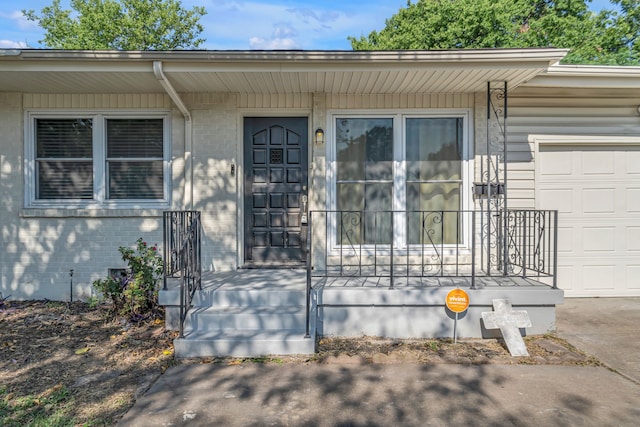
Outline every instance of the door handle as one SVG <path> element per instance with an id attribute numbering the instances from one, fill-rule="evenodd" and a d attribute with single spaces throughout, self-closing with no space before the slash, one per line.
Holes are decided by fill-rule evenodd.
<path id="1" fill-rule="evenodd" d="M 302 206 L 301 213 L 301 224 L 303 225 L 307 224 L 308 220 L 307 214 L 307 210 L 308 196 L 304 193 L 301 197 Z"/>

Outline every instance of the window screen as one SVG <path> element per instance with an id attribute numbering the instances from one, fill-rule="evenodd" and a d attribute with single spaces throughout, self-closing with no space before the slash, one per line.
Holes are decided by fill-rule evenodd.
<path id="1" fill-rule="evenodd" d="M 93 194 L 93 124 L 91 119 L 37 119 L 35 132 L 36 144 L 36 199 L 93 199 Z"/>
<path id="2" fill-rule="evenodd" d="M 163 119 L 108 119 L 106 127 L 107 133 L 107 179 L 108 199 L 162 199 L 164 195 L 163 154 Z"/>

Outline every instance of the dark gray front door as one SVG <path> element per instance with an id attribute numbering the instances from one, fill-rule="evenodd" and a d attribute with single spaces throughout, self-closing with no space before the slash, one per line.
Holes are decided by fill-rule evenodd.
<path id="1" fill-rule="evenodd" d="M 245 205 L 245 267 L 258 266 L 297 265 L 305 261 L 306 218 L 307 174 L 308 118 L 279 118 L 249 117 L 244 120 Z"/>

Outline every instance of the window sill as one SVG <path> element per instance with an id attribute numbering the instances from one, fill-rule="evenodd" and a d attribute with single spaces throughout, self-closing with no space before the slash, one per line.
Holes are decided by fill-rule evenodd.
<path id="1" fill-rule="evenodd" d="M 150 208 L 120 208 L 116 209 L 94 208 L 46 208 L 23 208 L 20 213 L 21 218 L 112 218 L 141 217 L 162 217 L 164 210 L 168 210 L 168 206 L 166 209 Z"/>

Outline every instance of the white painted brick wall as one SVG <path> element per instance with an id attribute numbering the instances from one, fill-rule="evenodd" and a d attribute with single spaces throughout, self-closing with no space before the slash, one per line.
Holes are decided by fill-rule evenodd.
<path id="1" fill-rule="evenodd" d="M 141 237 L 150 243 L 162 243 L 162 212 L 141 210 L 111 211 L 23 210 L 23 97 L 19 94 L 0 94 L 0 160 L 0 230 L 3 244 L 0 250 L 0 293 L 21 299 L 42 298 L 65 300 L 69 298 L 69 270 L 74 269 L 74 298 L 91 296 L 91 281 L 106 275 L 109 268 L 124 267 L 117 248 L 122 245 L 133 246 L 137 238 Z M 238 203 L 241 189 L 242 163 L 241 119 L 239 107 L 255 110 L 274 103 L 261 96 L 262 105 L 252 98 L 243 99 L 233 94 L 189 94 L 184 96 L 193 118 L 193 162 L 194 208 L 203 213 L 203 267 L 208 270 L 224 271 L 237 268 L 239 244 Z M 183 209 L 184 158 L 183 117 L 174 109 L 172 116 L 173 197 L 172 209 Z M 451 97 L 451 106 L 459 107 L 475 105 L 476 142 L 483 139 L 486 121 L 482 119 L 482 97 L 467 96 L 462 99 Z M 312 96 L 279 98 L 276 107 L 265 110 L 265 114 L 277 113 L 278 109 L 308 111 L 312 104 Z M 326 125 L 326 108 L 330 108 L 333 98 L 316 95 L 312 128 Z M 314 185 L 324 185 L 324 147 L 313 147 Z M 48 108 L 68 108 L 91 103 L 77 95 L 73 105 L 62 104 L 46 96 Z M 409 104 L 416 108 L 433 99 L 424 97 Z M 314 204 L 323 205 L 324 193 L 319 191 Z M 38 97 L 29 97 L 29 107 L 37 107 Z M 166 97 L 157 97 L 158 106 L 166 107 Z M 104 103 L 108 97 L 101 97 L 101 108 L 109 108 Z M 231 174 L 231 165 L 236 165 L 236 175 Z M 361 99 L 354 103 L 362 106 Z"/>
<path id="2" fill-rule="evenodd" d="M 193 118 L 194 200 L 194 209 L 202 212 L 203 232 L 202 261 L 204 270 L 225 271 L 237 268 L 237 248 L 238 244 L 237 231 L 237 202 L 238 180 L 240 176 L 238 165 L 238 152 L 240 134 L 236 129 L 237 118 L 236 99 L 235 95 L 220 95 L 214 96 L 210 94 L 207 98 L 198 98 L 199 104 L 191 105 Z M 231 165 L 236 166 L 236 173 L 231 175 Z"/>
<path id="3" fill-rule="evenodd" d="M 92 294 L 91 281 L 106 276 L 109 268 L 120 268 L 125 266 L 118 251 L 119 246 L 134 246 L 136 239 L 141 237 L 151 244 L 156 243 L 162 244 L 162 220 L 160 211 L 130 210 L 108 211 L 91 211 L 55 209 L 23 209 L 24 178 L 23 173 L 23 137 L 24 123 L 23 98 L 21 94 L 0 93 L 0 206 L 0 234 L 3 242 L 0 248 L 0 294 L 13 299 L 37 299 L 68 300 L 70 296 L 70 270 L 74 269 L 73 284 L 74 299 L 86 298 Z"/>

